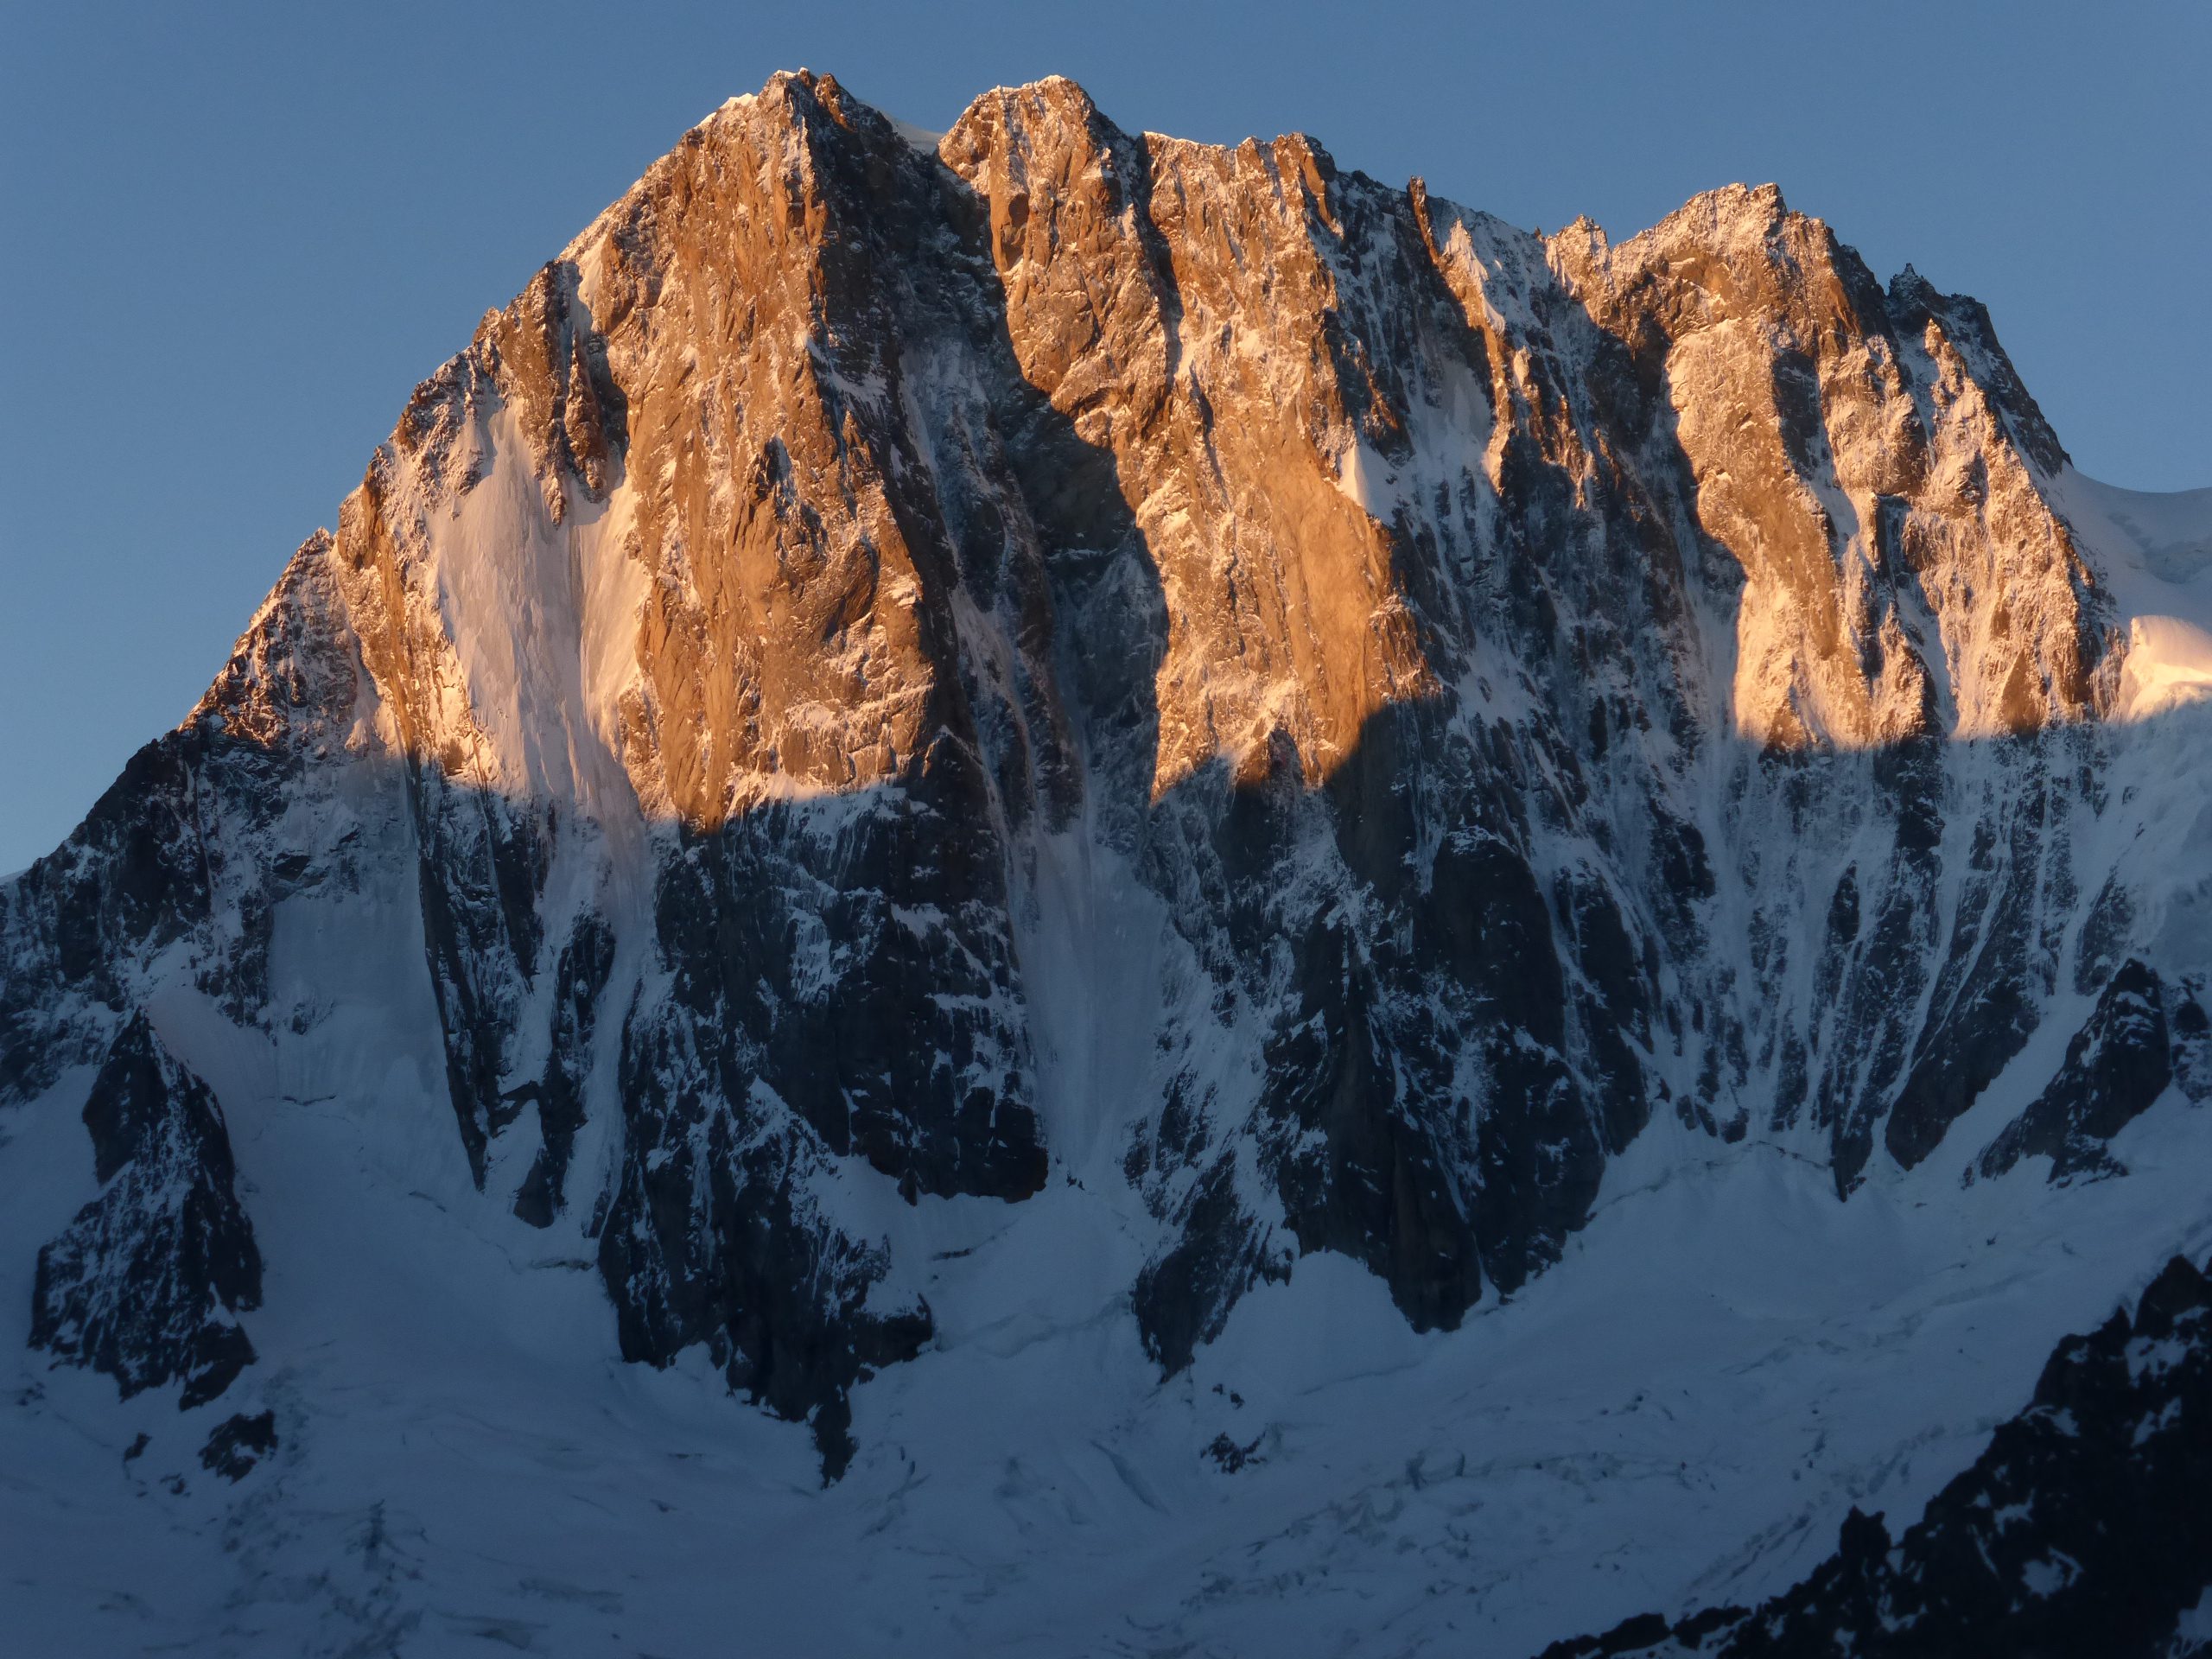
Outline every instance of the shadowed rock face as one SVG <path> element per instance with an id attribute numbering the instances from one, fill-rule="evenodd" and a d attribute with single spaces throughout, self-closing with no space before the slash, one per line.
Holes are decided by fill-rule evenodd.
<path id="1" fill-rule="evenodd" d="M 1142 1341 L 1171 1373 L 1218 1333 L 1247 1287 L 1324 1249 L 1366 1264 L 1417 1328 L 1445 1327 L 1557 1260 L 1616 1155 L 1660 1112 L 1725 1140 L 1771 1137 L 1830 1166 L 1839 1191 L 1944 1153 L 1946 1130 L 2026 1048 L 2063 983 L 2094 997 L 2138 943 L 2139 854 L 2076 832 L 2115 807 L 2101 779 L 2124 634 L 2053 493 L 2066 459 L 1974 306 L 1904 274 L 1884 291 L 1850 251 L 1768 188 L 1719 190 L 1618 247 L 1585 224 L 1548 239 L 1342 169 L 1305 137 L 1218 149 L 1122 133 L 1065 80 L 988 93 L 928 154 L 828 79 L 794 74 L 696 127 L 418 391 L 338 521 L 302 548 L 199 709 L 142 755 L 63 849 L 0 891 L 0 1089 L 25 1098 L 161 1023 L 151 994 L 181 979 L 249 1032 L 311 1044 L 340 994 L 273 996 L 268 956 L 284 918 L 384 903 L 403 916 L 467 1171 L 490 1207 L 589 1241 L 626 1357 L 661 1365 L 702 1345 L 736 1389 L 815 1427 L 830 1473 L 850 1454 L 849 1389 L 930 1341 L 933 1318 L 890 1245 L 885 1205 L 1030 1198 L 1074 1153 L 1053 1125 L 1103 1123 L 1102 1173 L 1147 1243 L 1131 1295 Z M 2081 1160 L 2158 1091 L 2116 1035 L 2075 1054 L 2018 1146 Z M 1148 931 L 1109 964 L 1100 917 Z M 150 1347 L 118 1373 L 181 1375 Z"/>
<path id="2" fill-rule="evenodd" d="M 1699 1653 L 1738 1658 L 1834 1655 L 1976 1656 L 2199 1652 L 2176 1628 L 2212 1582 L 2212 1528 L 2199 1495 L 2212 1470 L 2212 1283 L 2187 1259 L 2176 1256 L 2144 1292 L 2133 1314 L 2123 1308 L 2094 1332 L 2064 1339 L 2049 1358 L 2028 1408 L 1999 1426 L 1980 1457 L 1929 1503 L 1924 1516 L 1893 1541 L 1882 1517 L 1850 1511 L 1835 1553 L 1796 1588 L 1754 1609 L 1713 1607 L 1672 1627 L 1655 1614 L 1627 1621 L 1605 1636 L 1564 1641 L 1547 1649 L 1546 1659 Z"/>
<path id="3" fill-rule="evenodd" d="M 114 1376 L 124 1395 L 180 1381 L 183 1405 L 196 1405 L 219 1395 L 256 1355 L 236 1317 L 260 1305 L 263 1261 L 233 1189 L 233 1160 L 222 1114 L 205 1084 L 176 1064 L 141 1015 L 126 1023 L 94 1081 L 84 1112 L 102 1192 L 38 1257 L 30 1339 L 32 1346 Z"/>
<path id="4" fill-rule="evenodd" d="M 2177 1033 L 2170 1027 L 2164 990 L 2158 976 L 2138 958 L 2130 958 L 2108 980 L 2088 1020 L 2069 1042 L 2064 1063 L 2045 1088 L 1982 1154 L 1974 1167 L 1983 1177 L 2003 1174 L 2025 1155 L 2051 1158 L 2051 1181 L 2126 1173 L 2105 1148 L 2111 1138 L 2158 1100 L 2173 1079 Z M 2194 1016 L 2183 1024 L 2202 1029 L 2202 1011 L 2192 1001 L 2184 1004 Z"/>

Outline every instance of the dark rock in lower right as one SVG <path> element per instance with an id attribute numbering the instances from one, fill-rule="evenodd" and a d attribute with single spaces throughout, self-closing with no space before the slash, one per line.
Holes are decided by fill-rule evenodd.
<path id="1" fill-rule="evenodd" d="M 2212 1584 L 2212 1506 L 2203 1500 L 2212 1477 L 2212 1282 L 2185 1258 L 2174 1257 L 2144 1293 L 2133 1319 L 2122 1309 L 2094 1333 L 2063 1339 L 2047 1363 L 2028 1408 L 1999 1427 L 1981 1456 L 1930 1502 L 1923 1518 L 1893 1543 L 1881 1516 L 1850 1512 L 1835 1552 L 1801 1584 L 1756 1609 L 1708 1609 L 1670 1628 L 1656 1615 L 1640 1615 L 1607 1634 L 1554 1643 L 1544 1659 L 1693 1652 L 1745 1659 L 1849 1654 L 1909 1659 L 2027 1659 L 2038 1656 L 2147 1656 L 2168 1651 L 2180 1618 Z"/>

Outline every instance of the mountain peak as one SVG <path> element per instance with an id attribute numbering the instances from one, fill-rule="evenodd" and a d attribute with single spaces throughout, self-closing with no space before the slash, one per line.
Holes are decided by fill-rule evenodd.
<path id="1" fill-rule="evenodd" d="M 964 1650 L 1147 1641 L 1211 1650 L 1257 1605 L 1317 1650 L 1393 1630 L 1525 1651 L 1589 1616 L 1559 1552 L 1624 1563 L 1613 1599 L 1777 1592 L 1798 1546 L 1870 1491 L 1926 1497 L 2067 1332 L 2139 1286 L 2196 1223 L 2212 1078 L 2196 753 L 2212 658 L 2190 502 L 2152 509 L 2074 477 L 1979 307 L 1904 274 L 1890 285 L 1772 187 L 1727 186 L 1617 245 L 1586 219 L 1548 238 L 1348 171 L 1301 136 L 1224 147 L 1126 134 L 1062 78 L 985 93 L 934 146 L 804 69 L 710 115 L 417 388 L 328 534 L 302 545 L 191 718 L 145 748 L 62 848 L 0 889 L 0 1248 L 36 1296 L 35 1375 L 15 1396 L 46 1460 L 7 1484 L 114 1524 L 207 1605 L 164 1623 L 192 1642 L 245 1607 L 291 1649 L 351 1647 L 444 1607 L 527 1632 L 552 1596 L 580 1630 L 688 1651 L 675 1599 L 598 1589 L 614 1540 L 652 1586 L 679 1560 L 758 1561 L 747 1617 L 779 1649 L 875 1650 L 957 1599 Z M 508 1569 L 418 1541 L 482 1493 L 550 1523 Z M 140 1481 L 141 1437 L 242 1495 Z"/>

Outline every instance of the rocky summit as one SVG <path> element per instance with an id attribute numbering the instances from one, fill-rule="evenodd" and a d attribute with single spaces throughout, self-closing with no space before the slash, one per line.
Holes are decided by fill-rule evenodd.
<path id="1" fill-rule="evenodd" d="M 2212 492 L 2137 496 L 2078 474 L 1974 301 L 1868 267 L 1772 187 L 1722 188 L 1619 244 L 1585 220 L 1547 237 L 1348 170 L 1303 136 L 1223 149 L 1121 130 L 1068 80 L 994 91 L 927 136 L 800 72 L 709 115 L 418 388 L 336 521 L 300 547 L 196 709 L 138 753 L 63 846 L 0 887 L 0 1262 L 14 1357 L 0 1432 L 9 1621 L 34 1650 L 255 1653 L 1311 1654 L 2194 1652 L 2212 1637 L 2212 1550 L 2191 1494 L 2209 1463 L 2212 1046 Z"/>

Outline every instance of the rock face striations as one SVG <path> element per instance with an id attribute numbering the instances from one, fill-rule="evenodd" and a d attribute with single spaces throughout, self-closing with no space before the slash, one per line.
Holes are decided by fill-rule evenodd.
<path id="1" fill-rule="evenodd" d="M 140 754 L 65 846 L 0 889 L 0 1100 L 88 1099 L 100 1196 L 38 1258 L 35 1346 L 140 1389 L 177 1378 L 197 1404 L 249 1363 L 262 1263 L 225 1126 L 323 1103 L 373 1116 L 392 1085 L 364 1029 L 429 1045 L 451 1123 L 410 1156 L 463 1159 L 479 1204 L 594 1263 L 621 1357 L 666 1368 L 696 1353 L 778 1415 L 810 1421 L 830 1478 L 853 1457 L 855 1386 L 930 1346 L 938 1328 L 909 1212 L 1087 1200 L 1117 1216 L 1135 1336 L 1163 1377 L 1188 1369 L 1251 1291 L 1330 1251 L 1374 1274 L 1414 1331 L 1444 1330 L 1560 1261 L 1622 1154 L 1660 1121 L 1713 1149 L 1764 1144 L 1825 1170 L 1837 1202 L 1934 1159 L 1987 1187 L 2121 1175 L 2111 1137 L 2206 1091 L 2202 974 L 2184 777 L 2137 789 L 2121 712 L 2136 604 L 2088 528 L 2078 477 L 1977 307 L 1906 272 L 1888 285 L 1771 188 L 1719 189 L 1618 246 L 1586 222 L 1548 238 L 1341 168 L 1302 137 L 1221 149 L 1121 131 L 1064 79 L 987 94 L 930 150 L 826 78 L 793 73 L 696 126 L 417 391 L 338 521 L 302 546 L 197 709 Z"/>

